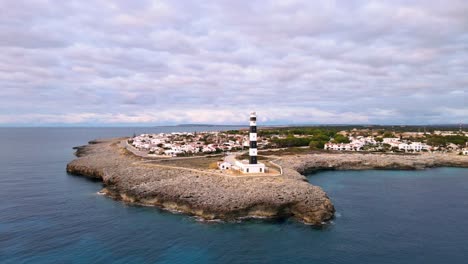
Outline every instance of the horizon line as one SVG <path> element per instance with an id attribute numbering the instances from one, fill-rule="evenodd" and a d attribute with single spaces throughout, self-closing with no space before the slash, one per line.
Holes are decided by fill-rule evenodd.
<path id="1" fill-rule="evenodd" d="M 141 128 L 164 127 L 188 127 L 192 126 L 209 127 L 211 126 L 216 127 L 248 127 L 248 124 L 215 124 L 191 123 L 189 124 L 171 124 L 149 125 L 139 125 L 121 124 L 123 125 L 116 124 L 112 125 L 94 124 L 96 125 L 88 124 L 69 124 L 71 125 L 63 124 L 49 124 L 39 125 L 33 124 L 29 125 L 4 125 L 0 124 L 0 128 Z M 266 123 L 258 127 L 294 127 L 309 126 L 313 127 L 322 126 L 359 126 L 364 127 L 379 126 L 386 127 L 391 126 L 406 127 L 415 126 L 419 127 L 430 126 L 460 126 L 464 127 L 466 125 L 463 123 L 445 123 L 423 124 L 401 124 L 395 123 L 391 124 L 387 124 L 369 123 L 370 124 L 354 123 L 333 124 L 328 123 L 314 124 L 316 123 L 286 124 L 270 124 Z"/>

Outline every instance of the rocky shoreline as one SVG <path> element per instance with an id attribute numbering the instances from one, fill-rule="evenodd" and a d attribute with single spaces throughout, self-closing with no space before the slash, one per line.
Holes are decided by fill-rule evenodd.
<path id="1" fill-rule="evenodd" d="M 239 177 L 207 174 L 201 171 L 153 166 L 142 163 L 145 159 L 133 155 L 120 146 L 121 139 L 112 139 L 91 142 L 85 146 L 78 147 L 76 154 L 78 158 L 70 162 L 67 166 L 68 173 L 94 178 L 101 179 L 105 187 L 101 192 L 113 198 L 131 203 L 158 206 L 164 209 L 177 211 L 209 220 L 219 219 L 224 220 L 232 220 L 250 218 L 282 218 L 293 217 L 307 224 L 320 226 L 333 217 L 335 209 L 325 192 L 319 187 L 309 184 L 304 176 L 292 169 L 285 168 L 282 176 Z"/>
<path id="2" fill-rule="evenodd" d="M 121 139 L 111 139 L 107 140 L 92 141 L 86 146 L 77 147 L 76 154 L 78 158 L 67 164 L 67 172 L 102 180 L 105 187 L 101 192 L 115 199 L 137 204 L 156 206 L 173 211 L 177 211 L 209 220 L 232 220 L 250 218 L 282 218 L 293 217 L 305 223 L 319 226 L 333 218 L 335 210 L 333 205 L 325 192 L 319 187 L 311 185 L 303 174 L 324 170 L 404 169 L 420 169 L 443 166 L 460 167 L 468 167 L 468 157 L 444 154 L 399 155 L 383 154 L 339 153 L 329 153 L 283 156 L 278 162 L 283 168 L 283 175 L 271 177 L 260 176 L 256 177 L 240 177 L 206 173 L 202 171 L 154 166 L 144 163 L 146 159 L 133 155 L 120 145 Z"/>
<path id="3" fill-rule="evenodd" d="M 284 157 L 279 161 L 281 165 L 297 171 L 303 174 L 307 174 L 324 170 L 364 170 L 372 169 L 411 170 L 423 169 L 437 167 L 468 167 L 468 156 L 449 154 L 422 153 L 420 154 L 402 154 L 346 153 L 322 153 L 315 154 L 288 156 Z"/>

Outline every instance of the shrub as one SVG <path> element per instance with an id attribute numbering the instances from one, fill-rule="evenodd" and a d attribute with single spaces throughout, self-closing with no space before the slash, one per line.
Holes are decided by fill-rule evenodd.
<path id="1" fill-rule="evenodd" d="M 321 141 L 317 141 L 313 140 L 311 142 L 310 140 L 309 147 L 312 149 L 323 149 L 324 147 L 325 142 Z"/>
<path id="2" fill-rule="evenodd" d="M 333 141 L 336 143 L 348 143 L 351 141 L 348 138 L 342 135 L 338 134 L 336 134 Z"/>
<path id="3" fill-rule="evenodd" d="M 213 162 L 209 164 L 209 169 L 218 169 L 218 165 L 217 162 Z"/>

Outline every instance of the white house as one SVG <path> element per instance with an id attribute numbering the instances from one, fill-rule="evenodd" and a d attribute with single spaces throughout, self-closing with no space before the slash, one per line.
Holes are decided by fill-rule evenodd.
<path id="1" fill-rule="evenodd" d="M 150 148 L 150 144 L 148 143 L 143 143 L 145 144 L 141 145 L 141 148 L 145 149 L 149 149 Z"/>
<path id="2" fill-rule="evenodd" d="M 459 146 L 453 143 L 449 143 L 447 146 L 448 149 L 456 150 L 459 149 Z"/>
<path id="3" fill-rule="evenodd" d="M 368 144 L 373 145 L 377 144 L 377 143 L 374 137 L 370 136 L 366 137 L 363 137 L 360 141 L 362 142 L 363 140 L 364 144 Z"/>
<path id="4" fill-rule="evenodd" d="M 468 148 L 464 148 L 463 150 L 462 148 L 462 154 L 464 155 L 468 155 Z"/>
<path id="5" fill-rule="evenodd" d="M 429 148 L 429 146 L 423 143 L 419 142 L 414 142 L 410 143 L 400 143 L 398 146 L 399 150 L 401 150 L 410 151 L 408 150 L 419 152 L 423 150 L 428 150 Z"/>
<path id="6" fill-rule="evenodd" d="M 362 149 L 362 147 L 364 144 L 360 142 L 356 142 L 348 143 L 347 144 L 343 143 L 338 144 L 332 143 L 329 142 L 324 145 L 324 149 L 327 150 L 339 150 L 354 151 L 358 151 Z"/>
<path id="7" fill-rule="evenodd" d="M 219 162 L 218 165 L 219 169 L 222 170 L 228 170 L 232 168 L 232 164 L 228 162 L 224 161 L 225 162 Z"/>
<path id="8" fill-rule="evenodd" d="M 176 155 L 182 153 L 182 151 L 175 149 L 168 149 L 170 150 L 165 150 L 164 153 L 165 155 L 172 156 L 178 156 Z"/>
<path id="9" fill-rule="evenodd" d="M 203 146 L 202 152 L 207 153 L 211 152 L 215 152 L 216 150 L 217 149 L 211 146 L 205 146 L 204 148 Z"/>
<path id="10" fill-rule="evenodd" d="M 151 144 L 156 145 L 165 142 L 160 139 L 151 139 Z"/>
<path id="11" fill-rule="evenodd" d="M 383 138 L 383 139 L 382 143 L 384 144 L 388 144 L 392 147 L 399 147 L 397 146 L 401 143 L 399 138 Z"/>

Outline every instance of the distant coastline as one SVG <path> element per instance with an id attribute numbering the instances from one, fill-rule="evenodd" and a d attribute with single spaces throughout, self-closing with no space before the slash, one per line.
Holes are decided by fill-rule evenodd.
<path id="1" fill-rule="evenodd" d="M 176 127 L 238 127 L 242 125 L 225 125 L 209 124 L 177 124 Z"/>

